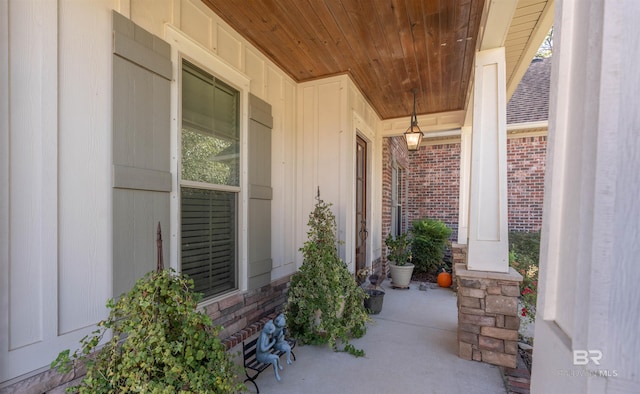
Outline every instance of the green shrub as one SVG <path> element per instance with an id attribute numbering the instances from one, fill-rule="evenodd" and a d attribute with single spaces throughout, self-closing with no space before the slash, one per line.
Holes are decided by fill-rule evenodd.
<path id="1" fill-rule="evenodd" d="M 288 295 L 288 304 L 286 310 L 287 322 L 292 336 L 298 338 L 302 343 L 317 344 L 329 344 L 334 350 L 338 350 L 336 340 L 341 340 L 344 345 L 344 350 L 356 356 L 363 356 L 364 352 L 355 348 L 348 343 L 350 338 L 363 336 L 366 331 L 366 324 L 370 319 L 364 307 L 365 292 L 356 282 L 346 265 L 338 255 L 337 246 L 335 217 L 331 211 L 331 205 L 324 202 L 318 196 L 314 211 L 310 214 L 309 223 L 308 239 L 300 250 L 303 254 L 303 264 L 298 272 L 292 277 Z"/>
<path id="2" fill-rule="evenodd" d="M 452 231 L 443 221 L 427 218 L 422 220 L 414 221 L 411 230 L 413 237 L 411 248 L 413 259 L 412 261 L 415 265 L 417 270 L 427 272 L 434 273 L 438 271 L 442 264 L 447 241 Z"/>
<path id="3" fill-rule="evenodd" d="M 509 250 L 532 262 L 538 262 L 539 258 L 540 240 L 540 232 L 529 232 L 511 231 L 509 234 Z"/>
<path id="4" fill-rule="evenodd" d="M 237 383 L 237 368 L 218 336 L 219 328 L 213 326 L 210 317 L 195 310 L 201 294 L 192 292 L 193 281 L 170 270 L 162 270 L 149 273 L 137 282 L 129 293 L 122 295 L 117 301 L 109 300 L 107 306 L 110 310 L 109 318 L 97 324 L 99 329 L 81 340 L 82 348 L 70 356 L 68 350 L 61 352 L 51 366 L 62 372 L 70 371 L 73 358 L 86 362 L 87 372 L 80 385 L 66 389 L 73 392 L 88 393 L 137 392 L 160 393 L 233 393 L 245 389 L 244 385 Z M 109 331 L 113 336 L 98 350 L 100 344 Z"/>
<path id="5" fill-rule="evenodd" d="M 535 321 L 536 312 L 538 277 L 540 238 L 540 232 L 517 232 L 513 231 L 509 233 L 509 264 L 523 276 L 523 281 L 520 286 L 521 298 L 523 306 L 520 312 L 521 317 L 525 324 Z"/>

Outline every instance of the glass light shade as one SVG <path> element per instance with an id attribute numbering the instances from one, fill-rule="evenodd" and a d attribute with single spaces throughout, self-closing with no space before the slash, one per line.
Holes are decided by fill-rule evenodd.
<path id="1" fill-rule="evenodd" d="M 422 132 L 415 122 L 407 130 L 404 134 L 405 139 L 407 146 L 408 151 L 417 151 L 421 143 L 423 135 Z"/>

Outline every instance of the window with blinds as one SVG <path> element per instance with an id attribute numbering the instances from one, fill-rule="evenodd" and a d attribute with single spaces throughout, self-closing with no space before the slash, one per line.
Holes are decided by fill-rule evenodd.
<path id="1" fill-rule="evenodd" d="M 181 271 L 194 280 L 196 292 L 203 293 L 205 298 L 215 296 L 237 288 L 237 205 L 239 189 L 239 92 L 188 61 L 182 60 L 182 111 L 180 184 L 181 190 Z"/>
<path id="2" fill-rule="evenodd" d="M 236 255 L 236 198 L 235 193 L 212 190 L 198 189 L 181 187 L 181 232 L 182 236 L 181 253 L 182 271 L 194 280 L 195 291 L 202 293 L 206 298 L 236 288 L 236 271 L 235 267 Z"/>

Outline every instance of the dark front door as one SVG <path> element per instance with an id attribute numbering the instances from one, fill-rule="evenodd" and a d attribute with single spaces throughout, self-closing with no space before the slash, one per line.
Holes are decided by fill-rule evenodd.
<path id="1" fill-rule="evenodd" d="M 355 225 L 356 235 L 356 272 L 361 269 L 367 267 L 367 239 L 368 237 L 367 222 L 367 146 L 365 141 L 357 136 L 356 159 L 356 221 Z"/>

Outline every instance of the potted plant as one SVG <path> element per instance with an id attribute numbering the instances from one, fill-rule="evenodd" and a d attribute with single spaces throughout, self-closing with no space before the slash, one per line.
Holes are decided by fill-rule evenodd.
<path id="1" fill-rule="evenodd" d="M 414 267 L 411 261 L 412 260 L 411 249 L 411 241 L 407 233 L 402 233 L 394 238 L 390 233 L 385 240 L 388 252 L 387 257 L 390 263 L 390 267 L 392 282 L 392 287 L 397 288 L 401 288 L 408 289 Z"/>
<path id="2" fill-rule="evenodd" d="M 367 295 L 364 301 L 364 306 L 368 313 L 373 314 L 377 314 L 381 312 L 385 292 L 377 288 L 377 284 L 379 277 L 377 273 L 371 273 L 371 269 L 369 267 L 357 270 L 356 277 L 358 283 L 364 290 Z M 367 286 L 366 284 L 367 277 L 371 283 Z"/>
<path id="3" fill-rule="evenodd" d="M 288 291 L 288 301 L 286 313 L 291 335 L 303 343 L 314 344 L 329 344 L 334 350 L 338 350 L 337 342 L 340 341 L 344 346 L 344 350 L 356 356 L 364 356 L 364 351 L 355 348 L 349 344 L 349 339 L 362 337 L 366 331 L 366 324 L 370 319 L 364 307 L 365 292 L 356 282 L 353 275 L 338 254 L 336 234 L 336 221 L 331 209 L 331 204 L 326 203 L 318 196 L 315 208 L 309 216 L 307 240 L 301 249 L 303 256 L 303 263 L 298 272 L 292 276 L 290 287 Z"/>

